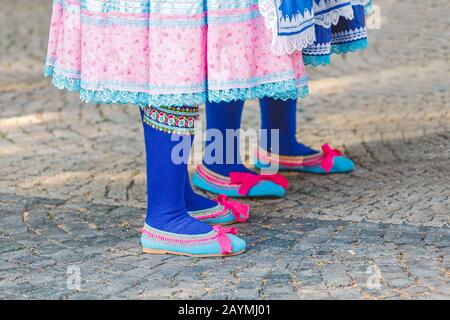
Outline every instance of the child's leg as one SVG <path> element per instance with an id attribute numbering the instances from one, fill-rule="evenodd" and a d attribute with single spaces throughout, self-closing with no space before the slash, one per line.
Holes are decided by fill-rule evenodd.
<path id="1" fill-rule="evenodd" d="M 241 123 L 244 101 L 234 101 L 232 102 L 213 103 L 207 102 L 206 107 L 207 135 L 206 134 L 205 156 L 203 160 L 203 165 L 208 169 L 215 173 L 228 177 L 231 172 L 238 172 L 251 173 L 251 171 L 244 166 L 240 155 L 239 130 L 241 127 Z M 223 139 L 222 150 L 215 150 L 211 155 L 208 149 L 218 145 L 215 140 L 217 133 L 221 133 L 219 139 Z M 227 139 L 227 129 L 229 133 L 229 136 L 233 135 L 231 139 Z"/>
<path id="2" fill-rule="evenodd" d="M 217 206 L 217 202 L 194 192 L 194 189 L 193 191 L 190 181 L 188 173 L 186 176 L 185 185 L 185 199 L 186 207 L 188 211 L 196 211 L 203 210 L 215 207 Z"/>
<path id="3" fill-rule="evenodd" d="M 207 224 L 197 220 L 189 216 L 185 203 L 185 191 L 186 179 L 188 175 L 187 168 L 187 157 L 190 155 L 176 155 L 182 157 L 183 163 L 175 163 L 172 158 L 172 150 L 180 141 L 171 141 L 171 134 L 153 128 L 144 122 L 144 131 L 147 159 L 147 196 L 148 204 L 146 220 L 146 224 L 159 230 L 176 233 L 191 234 L 198 234 L 210 232 L 213 229 Z M 183 136 L 182 139 L 192 139 L 188 136 Z"/>
<path id="4" fill-rule="evenodd" d="M 222 194 L 233 197 L 252 196 L 274 196 L 279 197 L 284 196 L 287 185 L 287 181 L 278 175 L 266 176 L 259 176 L 245 167 L 240 155 L 239 132 L 244 101 L 235 101 L 233 102 L 212 103 L 207 102 L 206 107 L 207 129 L 207 139 L 203 164 L 199 166 L 193 178 L 193 183 L 198 187 L 213 193 Z"/>
<path id="5" fill-rule="evenodd" d="M 265 167 L 270 162 L 277 162 L 281 170 L 288 171 L 301 171 L 315 173 L 342 173 L 349 172 L 354 170 L 354 165 L 351 160 L 341 155 L 339 151 L 331 149 L 328 145 L 324 145 L 322 153 L 308 147 L 296 140 L 296 131 L 297 100 L 277 100 L 270 98 L 260 99 L 261 119 L 261 125 L 262 129 L 261 136 L 261 144 L 258 154 L 258 160 L 255 167 L 261 168 Z M 271 130 L 279 130 L 279 141 L 271 142 Z"/>
<path id="6" fill-rule="evenodd" d="M 185 198 L 185 203 L 187 211 L 195 211 L 208 209 L 213 208 L 217 206 L 217 202 L 209 199 L 194 192 L 191 186 L 189 176 L 186 171 L 185 186 L 184 192 Z M 141 118 L 144 122 L 144 118 L 145 114 L 141 109 Z M 194 138 L 192 134 L 192 142 Z"/>
<path id="7" fill-rule="evenodd" d="M 188 174 L 186 174 L 185 189 L 185 202 L 189 215 L 197 219 L 208 223 L 214 225 L 218 224 L 223 225 L 246 222 L 249 216 L 249 206 L 240 204 L 229 200 L 225 196 L 220 196 L 216 199 L 212 200 L 194 192 L 191 185 L 190 179 Z"/>
<path id="8" fill-rule="evenodd" d="M 190 215 L 196 218 L 212 224 L 223 224 L 221 225 L 232 224 L 238 222 L 243 222 L 247 221 L 249 214 L 249 206 L 240 204 L 229 200 L 223 196 L 219 196 L 216 200 L 211 200 L 194 192 L 190 183 L 189 176 L 187 176 L 185 186 L 185 203 Z M 242 104 L 238 113 L 242 114 Z"/>
<path id="9" fill-rule="evenodd" d="M 291 99 L 286 101 L 269 98 L 260 99 L 261 121 L 261 147 L 267 151 L 276 153 L 281 155 L 292 156 L 305 156 L 319 153 L 318 152 L 298 142 L 296 138 L 296 124 L 297 100 L 293 100 Z M 272 150 L 271 131 L 273 130 L 278 130 L 279 134 L 279 141 L 274 142 L 274 150 Z"/>
<path id="10" fill-rule="evenodd" d="M 213 228 L 206 223 L 189 216 L 185 203 L 185 193 L 187 173 L 187 164 L 191 142 L 183 143 L 184 148 L 179 152 L 174 152 L 176 146 L 180 143 L 180 139 L 192 139 L 192 136 L 172 134 L 156 129 L 149 125 L 151 121 L 148 115 L 141 110 L 141 115 L 143 119 L 147 161 L 147 196 L 148 204 L 146 222 L 142 232 L 141 242 L 146 253 L 156 253 L 161 254 L 166 253 L 202 256 L 220 256 L 240 253 L 245 250 L 245 242 L 229 233 L 235 233 L 235 229 L 225 229 L 219 226 Z"/>
<path id="11" fill-rule="evenodd" d="M 186 169 L 184 184 L 184 201 L 185 207 L 188 212 L 188 214 L 198 220 L 200 220 L 210 224 L 230 224 L 238 222 L 244 222 L 248 219 L 249 211 L 248 207 L 240 205 L 236 205 L 236 203 L 230 205 L 230 201 L 222 197 L 215 200 L 211 200 L 194 192 L 191 186 L 189 176 Z M 194 136 L 183 136 L 183 139 L 189 139 L 188 144 L 182 144 L 185 146 L 191 146 Z M 188 151 L 185 156 L 184 162 L 187 163 Z M 171 149 L 174 146 L 163 146 Z M 141 112 L 141 116 L 144 117 L 144 112 Z M 182 184 L 180 181 L 180 187 Z"/>

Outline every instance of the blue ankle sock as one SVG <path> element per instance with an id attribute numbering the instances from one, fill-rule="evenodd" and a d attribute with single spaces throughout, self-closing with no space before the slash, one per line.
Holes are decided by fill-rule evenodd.
<path id="1" fill-rule="evenodd" d="M 286 101 L 269 98 L 260 99 L 261 121 L 261 129 L 266 129 L 268 134 L 261 133 L 261 147 L 267 151 L 286 156 L 305 156 L 318 153 L 319 152 L 306 146 L 298 142 L 296 138 L 296 122 L 297 100 L 290 99 Z M 271 141 L 271 129 L 279 129 L 279 146 Z"/>
<path id="2" fill-rule="evenodd" d="M 185 191 L 186 179 L 188 175 L 187 164 L 187 160 L 189 156 L 189 152 L 184 153 L 179 156 L 184 159 L 181 164 L 177 164 L 172 159 L 172 151 L 175 146 L 180 143 L 178 139 L 172 142 L 171 136 L 183 139 L 193 139 L 189 136 L 182 136 L 174 135 L 155 129 L 144 122 L 144 134 L 147 158 L 146 157 L 147 171 L 147 196 L 148 204 L 146 222 L 149 226 L 163 231 L 180 234 L 203 234 L 211 231 L 212 229 L 208 224 L 197 220 L 189 216 L 185 203 Z M 143 112 L 141 109 L 141 115 L 143 118 Z M 183 144 L 190 146 L 191 140 L 188 144 Z"/>
<path id="3" fill-rule="evenodd" d="M 252 172 L 243 165 L 239 150 L 239 134 L 237 131 L 231 142 L 226 140 L 227 130 L 236 130 L 240 129 L 244 101 L 235 101 L 231 102 L 212 103 L 208 102 L 206 104 L 207 133 L 206 137 L 205 154 L 203 164 L 209 169 L 214 172 L 227 177 L 232 172 L 243 172 L 248 173 Z M 216 163 L 211 163 L 211 157 L 216 160 Z M 221 138 L 214 137 L 219 133 L 221 134 Z M 216 152 L 211 151 L 215 149 Z"/>

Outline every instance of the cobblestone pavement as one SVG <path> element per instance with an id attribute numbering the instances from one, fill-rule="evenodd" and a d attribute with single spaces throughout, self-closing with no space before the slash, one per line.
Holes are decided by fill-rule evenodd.
<path id="1" fill-rule="evenodd" d="M 358 163 L 358 169 L 351 175 L 316 176 L 303 174 L 288 174 L 291 185 L 286 199 L 249 201 L 252 206 L 252 222 L 238 228 L 250 245 L 247 254 L 225 259 L 197 259 L 181 257 L 141 255 L 137 230 L 143 221 L 145 206 L 145 165 L 142 130 L 137 109 L 132 106 L 95 106 L 82 104 L 76 95 L 55 89 L 42 76 L 51 0 L 0 0 L 0 201 L 0 298 L 48 298 L 57 299 L 100 298 L 198 298 L 375 299 L 450 298 L 450 199 L 450 73 L 448 0 L 408 1 L 378 0 L 383 19 L 382 29 L 370 33 L 371 46 L 367 52 L 336 59 L 330 68 L 310 70 L 311 94 L 302 104 L 299 112 L 300 136 L 306 143 L 319 147 L 325 141 L 349 154 Z M 244 115 L 245 127 L 258 127 L 256 102 L 249 102 Z M 80 288 L 73 288 L 73 276 L 80 271 Z"/>

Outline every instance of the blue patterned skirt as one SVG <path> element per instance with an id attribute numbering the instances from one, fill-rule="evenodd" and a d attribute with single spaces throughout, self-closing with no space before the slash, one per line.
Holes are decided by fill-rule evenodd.
<path id="1" fill-rule="evenodd" d="M 335 25 L 325 26 L 316 24 L 315 28 L 316 38 L 315 42 L 311 45 L 303 49 L 304 64 L 316 66 L 330 64 L 331 54 L 343 54 L 348 52 L 352 52 L 365 49 L 368 45 L 365 17 L 366 7 L 363 2 L 370 6 L 370 1 L 365 1 L 361 0 L 352 2 L 353 18 L 349 19 L 341 16 Z"/>

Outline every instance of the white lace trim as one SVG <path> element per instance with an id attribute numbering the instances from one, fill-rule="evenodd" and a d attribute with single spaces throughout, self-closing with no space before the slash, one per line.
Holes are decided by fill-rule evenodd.
<path id="1" fill-rule="evenodd" d="M 296 50 L 300 51 L 314 42 L 316 38 L 315 35 L 314 23 L 312 22 L 314 18 L 314 11 L 310 12 L 309 10 L 305 9 L 304 15 L 298 14 L 295 19 L 291 20 L 284 19 L 279 22 L 278 18 L 281 13 L 279 9 L 282 0 L 259 0 L 259 9 L 261 14 L 264 18 L 265 22 L 267 28 L 272 31 L 273 36 L 272 43 L 272 49 L 275 54 L 280 55 L 291 54 Z M 279 28 L 296 26 L 303 29 L 311 20 L 311 27 L 307 28 L 305 31 L 298 34 L 287 36 L 279 36 Z"/>
<path id="2" fill-rule="evenodd" d="M 350 30 L 334 33 L 332 35 L 332 44 L 337 44 L 349 42 L 362 39 L 367 37 L 367 31 L 365 27 L 361 27 L 361 28 Z"/>
<path id="3" fill-rule="evenodd" d="M 331 43 L 327 42 L 329 43 L 315 43 L 308 47 L 303 50 L 303 53 L 307 55 L 326 55 L 330 54 L 331 50 Z"/>
<path id="4" fill-rule="evenodd" d="M 361 28 L 339 32 L 333 33 L 332 37 L 332 41 L 327 43 L 315 43 L 309 46 L 303 50 L 303 53 L 307 55 L 326 55 L 330 54 L 332 45 L 343 44 L 358 40 L 363 39 L 367 37 L 367 32 L 365 27 L 361 27 Z"/>
<path id="5" fill-rule="evenodd" d="M 300 13 L 293 19 L 284 19 L 277 21 L 281 13 L 279 9 L 282 0 L 258 0 L 259 6 L 259 10 L 265 21 L 266 26 L 272 33 L 272 50 L 275 54 L 280 55 L 291 54 L 295 51 L 300 51 L 308 47 L 314 43 L 316 39 L 315 30 L 311 21 L 314 21 L 314 24 L 330 29 L 332 25 L 337 25 L 341 16 L 349 20 L 354 19 L 354 12 L 351 5 L 364 5 L 370 2 L 370 0 L 320 0 L 319 3 L 313 0 L 313 7 L 310 12 L 306 8 L 303 17 Z M 284 28 L 297 28 L 300 30 L 306 27 L 305 31 L 292 35 L 281 36 L 278 32 Z M 314 14 L 335 7 L 337 8 L 322 14 Z M 349 3 L 349 6 L 338 7 L 345 3 Z M 337 34 L 338 37 L 345 35 Z M 307 26 L 311 23 L 311 27 Z"/>
<path id="6" fill-rule="evenodd" d="M 337 25 L 341 17 L 344 17 L 349 20 L 354 19 L 354 12 L 352 7 L 350 1 L 346 0 L 320 0 L 319 4 L 313 0 L 313 7 L 315 15 L 315 24 L 325 28 L 329 28 L 333 25 Z M 335 7 L 336 8 L 323 14 L 317 14 L 323 11 Z M 349 4 L 343 7 L 338 7 L 345 3 Z M 365 0 L 358 0 L 363 1 Z"/>

